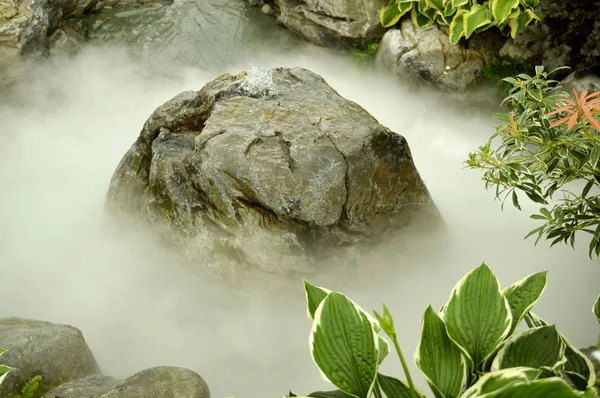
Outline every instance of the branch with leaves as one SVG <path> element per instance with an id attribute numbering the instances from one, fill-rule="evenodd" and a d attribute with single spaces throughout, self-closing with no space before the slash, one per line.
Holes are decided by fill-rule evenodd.
<path id="1" fill-rule="evenodd" d="M 486 190 L 494 187 L 497 199 L 502 200 L 502 207 L 509 196 L 515 208 L 521 209 L 517 192 L 521 192 L 534 202 L 548 206 L 540 209 L 540 213 L 530 217 L 545 222 L 525 237 L 537 235 L 536 245 L 542 237 L 552 241 L 551 246 L 561 242 L 567 243 L 574 247 L 576 234 L 581 231 L 592 235 L 589 247 L 589 255 L 600 256 L 600 200 L 597 195 L 600 190 L 600 102 L 600 92 L 590 93 L 573 91 L 573 97 L 562 91 L 558 82 L 547 77 L 560 68 L 548 73 L 538 65 L 534 77 L 524 74 L 504 79 L 512 88 L 502 103 L 510 108 L 509 114 L 497 114 L 495 118 L 504 123 L 496 127 L 496 132 L 485 145 L 469 155 L 466 167 L 483 170 Z M 579 192 L 573 192 L 566 187 L 571 183 L 580 183 L 584 188 Z M 558 198 L 553 197 L 559 193 L 563 196 Z"/>

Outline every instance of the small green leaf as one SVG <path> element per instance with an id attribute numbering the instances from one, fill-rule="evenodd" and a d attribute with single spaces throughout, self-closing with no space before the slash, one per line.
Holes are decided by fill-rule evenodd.
<path id="1" fill-rule="evenodd" d="M 527 367 L 516 367 L 492 372 L 485 374 L 472 386 L 468 390 L 464 392 L 461 398 L 487 397 L 486 394 L 494 392 L 502 388 L 515 383 L 534 380 L 541 374 L 541 370 Z"/>
<path id="2" fill-rule="evenodd" d="M 576 348 L 561 334 L 561 338 L 566 347 L 565 352 L 565 356 L 567 360 L 563 368 L 564 373 L 567 374 L 575 386 L 580 390 L 585 390 L 586 388 L 594 386 L 596 381 L 595 370 L 593 365 L 589 358 Z"/>
<path id="3" fill-rule="evenodd" d="M 478 4 L 473 4 L 469 12 L 465 15 L 464 20 L 464 24 L 465 38 L 468 39 L 473 33 L 477 29 L 491 23 L 491 14 L 489 10 L 485 7 L 483 7 Z"/>
<path id="4" fill-rule="evenodd" d="M 523 318 L 536 303 L 544 290 L 546 285 L 547 271 L 534 273 L 504 289 L 503 293 L 509 304 L 512 315 L 512 322 L 510 334 L 515 330 Z"/>
<path id="5" fill-rule="evenodd" d="M 430 0 L 431 7 L 432 7 L 441 12 L 443 12 L 444 8 L 444 0 Z"/>
<path id="6" fill-rule="evenodd" d="M 392 26 L 396 24 L 404 14 L 409 11 L 412 7 L 412 2 L 408 2 L 397 4 L 393 3 L 388 6 L 383 8 L 380 12 L 380 22 L 383 27 L 387 28 Z"/>
<path id="7" fill-rule="evenodd" d="M 444 323 L 430 305 L 426 310 L 423 318 L 421 339 L 417 348 L 414 361 L 422 372 L 436 397 L 457 398 L 460 394 L 465 373 L 465 365 L 462 359 L 461 351 L 452 341 L 448 336 Z"/>
<path id="8" fill-rule="evenodd" d="M 519 0 L 491 0 L 490 4 L 490 8 L 492 15 L 493 19 L 498 25 L 502 24 L 519 4 Z"/>
<path id="9" fill-rule="evenodd" d="M 393 318 L 391 314 L 385 304 L 383 304 L 383 316 L 382 316 L 374 310 L 373 312 L 377 320 L 381 326 L 385 333 L 391 336 L 395 336 L 396 332 L 394 326 Z"/>
<path id="10" fill-rule="evenodd" d="M 590 389 L 585 392 L 573 391 L 565 381 L 558 377 L 550 377 L 552 378 L 537 379 L 532 381 L 518 382 L 512 383 L 493 392 L 476 397 L 481 398 L 597 398 L 596 390 Z"/>
<path id="11" fill-rule="evenodd" d="M 483 263 L 460 280 L 453 290 L 444 310 L 444 321 L 448 335 L 461 349 L 470 362 L 471 370 L 478 368 L 488 356 L 494 353 L 496 349 L 509 333 L 512 323 L 512 316 L 508 302 L 502 293 L 496 276 L 487 265 Z"/>
<path id="12" fill-rule="evenodd" d="M 327 289 L 310 284 L 307 280 L 303 280 L 305 290 L 305 294 L 307 303 L 307 312 L 308 316 L 311 320 L 314 319 L 314 314 L 316 310 L 321 302 L 331 291 Z"/>
<path id="13" fill-rule="evenodd" d="M 468 4 L 469 2 L 469 0 L 447 0 L 447 1 L 452 3 L 452 7 L 456 9 L 463 6 Z"/>
<path id="14" fill-rule="evenodd" d="M 455 45 L 459 42 L 460 38 L 464 36 L 465 33 L 464 28 L 464 19 L 468 12 L 467 10 L 461 9 L 454 16 L 451 23 L 449 29 L 449 40 L 451 45 Z"/>
<path id="15" fill-rule="evenodd" d="M 419 13 L 415 7 L 413 7 L 411 11 L 411 19 L 413 23 L 416 27 L 422 28 L 427 26 L 433 24 L 434 20 L 427 15 L 427 13 L 422 13 L 424 14 Z"/>
<path id="16" fill-rule="evenodd" d="M 529 329 L 514 335 L 507 340 L 499 352 L 495 361 L 497 369 L 503 369 L 522 366 L 526 367 L 537 368 L 545 367 L 554 368 L 566 361 L 565 354 L 565 346 L 561 339 L 560 335 L 553 324 Z"/>
<path id="17" fill-rule="evenodd" d="M 410 389 L 406 384 L 399 380 L 393 377 L 386 376 L 380 373 L 377 375 L 378 381 L 383 393 L 385 394 L 387 398 L 411 398 L 411 393 Z M 420 393 L 419 396 L 423 396 Z"/>
<path id="18" fill-rule="evenodd" d="M 313 359 L 324 377 L 337 387 L 347 393 L 360 398 L 369 398 L 376 380 L 379 355 L 379 341 L 374 329 L 372 322 L 364 311 L 344 295 L 337 292 L 332 292 L 324 299 L 316 310 L 309 342 Z"/>
<path id="19" fill-rule="evenodd" d="M 594 304 L 593 309 L 593 313 L 598 321 L 599 323 L 600 321 L 600 295 L 599 295 Z"/>

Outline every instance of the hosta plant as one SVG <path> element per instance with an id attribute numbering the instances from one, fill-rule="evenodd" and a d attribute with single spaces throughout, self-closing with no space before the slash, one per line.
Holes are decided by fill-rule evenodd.
<path id="1" fill-rule="evenodd" d="M 477 0 L 391 0 L 388 6 L 382 9 L 380 13 L 380 21 L 383 27 L 390 27 L 394 25 L 404 16 L 409 14 L 414 25 L 418 27 L 424 27 L 436 22 L 441 25 L 448 25 L 450 29 L 450 44 L 456 44 L 463 36 L 467 39 L 472 35 L 496 26 L 505 35 L 509 35 L 514 38 L 524 28 L 530 24 L 540 20 L 540 16 L 533 11 L 539 4 L 540 0 L 491 0 L 481 2 Z"/>
<path id="2" fill-rule="evenodd" d="M 589 359 L 577 349 L 552 325 L 548 324 L 530 311 L 546 286 L 546 272 L 535 273 L 503 289 L 493 271 L 484 263 L 472 271 L 457 283 L 445 305 L 437 312 L 429 305 L 423 315 L 421 337 L 414 358 L 435 398 L 503 398 L 513 397 L 544 398 L 597 397 L 595 372 Z M 338 388 L 332 391 L 317 391 L 306 396 L 317 398 L 422 398 L 426 395 L 415 387 L 396 337 L 396 331 L 392 315 L 384 304 L 382 314 L 375 312 L 372 316 L 343 294 L 313 285 L 304 281 L 308 316 L 313 321 L 309 341 L 312 357 L 323 377 Z M 381 373 L 379 367 L 390 352 L 390 344 L 381 332 L 388 336 L 398 355 L 407 378 L 407 382 Z M 521 332 L 516 330 L 524 318 L 530 326 Z M 571 388 L 562 378 L 569 378 L 575 387 Z M 288 397 L 298 397 L 290 392 Z"/>
<path id="3" fill-rule="evenodd" d="M 503 103 L 510 108 L 508 114 L 499 114 L 495 117 L 502 122 L 487 143 L 471 154 L 466 162 L 467 167 L 482 170 L 486 189 L 495 187 L 496 197 L 504 201 L 510 197 L 514 206 L 521 209 L 517 192 L 522 192 L 534 202 L 549 206 L 541 208 L 539 213 L 530 217 L 542 221 L 543 225 L 533 230 L 527 237 L 537 235 L 536 243 L 543 237 L 552 241 L 551 245 L 561 242 L 574 246 L 576 232 L 582 231 L 592 235 L 589 247 L 589 254 L 600 255 L 600 145 L 600 92 L 591 93 L 574 91 L 572 96 L 562 91 L 557 81 L 547 79 L 551 73 L 545 72 L 543 67 L 536 67 L 534 77 L 524 74 L 503 79 L 513 86 Z M 570 183 L 580 183 L 576 191 L 567 188 Z M 557 192 L 564 194 L 549 207 Z"/>

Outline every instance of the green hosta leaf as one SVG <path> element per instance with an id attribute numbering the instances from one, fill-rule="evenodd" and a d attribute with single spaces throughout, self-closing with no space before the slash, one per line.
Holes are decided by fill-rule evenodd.
<path id="1" fill-rule="evenodd" d="M 462 388 L 462 384 L 465 373 L 465 365 L 462 359 L 461 351 L 449 338 L 443 321 L 430 306 L 426 310 L 423 318 L 421 339 L 417 348 L 415 356 L 415 362 L 422 372 L 436 397 L 445 398 L 454 398 L 459 396 Z"/>
<path id="2" fill-rule="evenodd" d="M 310 338 L 311 351 L 313 359 L 319 368 L 323 376 L 338 388 L 359 398 L 369 398 L 376 379 L 379 355 L 379 339 L 375 333 L 372 321 L 362 309 L 341 293 L 331 292 L 321 303 L 316 311 Z"/>
<path id="3" fill-rule="evenodd" d="M 558 377 L 539 379 L 530 381 L 518 382 L 512 383 L 493 392 L 481 395 L 477 395 L 477 398 L 597 398 L 596 392 L 592 389 L 582 392 L 572 390 L 565 381 Z"/>
<path id="4" fill-rule="evenodd" d="M 393 377 L 382 375 L 384 374 L 378 373 L 378 382 L 380 386 L 382 391 L 386 396 L 388 398 L 411 398 L 411 393 L 409 388 L 406 384 L 399 380 Z M 422 397 L 423 395 L 419 393 L 418 396 Z"/>
<path id="5" fill-rule="evenodd" d="M 443 0 L 430 0 L 430 6 L 438 11 L 443 12 L 445 4 L 445 1 Z M 449 0 L 445 0 L 447 1 Z"/>
<path id="6" fill-rule="evenodd" d="M 310 284 L 307 280 L 303 280 L 305 290 L 305 294 L 307 303 L 307 312 L 308 316 L 311 320 L 314 319 L 314 314 L 316 310 L 321 302 L 331 291 L 327 289 Z"/>
<path id="7" fill-rule="evenodd" d="M 563 370 L 568 376 L 573 383 L 579 390 L 583 390 L 594 385 L 596 381 L 595 370 L 593 365 L 589 358 L 576 348 L 561 334 L 561 338 L 565 346 L 565 356 L 567 360 L 564 365 Z"/>
<path id="8" fill-rule="evenodd" d="M 450 0 L 446 0 L 446 1 L 443 13 L 444 16 L 448 18 L 445 19 L 449 19 L 448 17 L 452 16 L 457 10 L 458 9 L 454 7 L 452 1 Z"/>
<path id="9" fill-rule="evenodd" d="M 463 6 L 468 4 L 469 2 L 469 0 L 446 0 L 452 3 L 452 6 L 455 10 L 456 9 Z"/>
<path id="10" fill-rule="evenodd" d="M 554 325 L 547 325 L 529 329 L 514 335 L 507 340 L 499 352 L 495 361 L 497 369 L 502 369 L 525 366 L 526 367 L 538 368 L 545 367 L 554 368 L 566 361 L 565 354 L 565 346 L 561 339 L 561 337 Z"/>
<path id="11" fill-rule="evenodd" d="M 513 39 L 527 26 L 535 19 L 537 18 L 534 12 L 530 10 L 526 10 L 522 13 L 519 11 L 515 12 L 509 16 L 506 20 L 506 22 L 510 28 L 510 34 Z"/>
<path id="12" fill-rule="evenodd" d="M 494 21 L 499 25 L 503 23 L 509 16 L 512 12 L 519 4 L 519 0 L 491 0 L 490 4 L 490 8 L 492 15 Z"/>
<path id="13" fill-rule="evenodd" d="M 405 2 L 397 4 L 394 3 L 382 9 L 379 16 L 381 25 L 386 28 L 395 25 L 401 18 L 405 14 L 412 9 L 414 3 L 410 2 Z"/>
<path id="14" fill-rule="evenodd" d="M 418 0 L 417 5 L 418 10 L 416 10 L 420 13 L 425 13 L 429 8 L 430 4 L 428 0 Z"/>
<path id="15" fill-rule="evenodd" d="M 427 26 L 433 24 L 434 20 L 429 17 L 427 13 L 422 13 L 424 14 L 419 13 L 415 7 L 413 7 L 411 11 L 411 19 L 414 25 L 420 28 L 426 27 Z"/>
<path id="16" fill-rule="evenodd" d="M 523 5 L 526 9 L 527 7 L 531 8 L 534 8 L 538 6 L 540 2 L 540 0 L 520 0 Z"/>
<path id="17" fill-rule="evenodd" d="M 477 4 L 473 4 L 469 12 L 463 17 L 464 21 L 465 38 L 468 39 L 473 33 L 477 29 L 491 23 L 491 14 L 488 9 Z"/>
<path id="18" fill-rule="evenodd" d="M 545 288 L 546 284 L 547 271 L 532 274 L 504 289 L 503 293 L 509 304 L 513 319 L 510 333 L 512 334 L 525 315 L 526 315 L 538 300 Z"/>
<path id="19" fill-rule="evenodd" d="M 600 321 L 600 295 L 599 295 L 594 304 L 593 308 L 593 312 L 599 323 Z"/>
<path id="20" fill-rule="evenodd" d="M 467 10 L 461 9 L 454 16 L 450 24 L 449 31 L 449 40 L 451 45 L 454 45 L 458 43 L 461 37 L 463 37 L 465 33 L 464 28 L 464 19 L 468 12 Z"/>
<path id="21" fill-rule="evenodd" d="M 525 317 L 525 319 L 527 323 L 530 328 L 549 325 L 549 324 L 542 319 L 537 316 L 537 315 L 530 311 Z"/>
<path id="22" fill-rule="evenodd" d="M 535 380 L 540 374 L 542 370 L 525 367 L 514 367 L 516 368 L 505 369 L 485 374 L 472 386 L 468 390 L 464 392 L 461 398 L 466 398 L 486 396 L 485 394 L 497 391 L 502 388 L 515 383 Z"/>
<path id="23" fill-rule="evenodd" d="M 494 353 L 496 349 L 509 333 L 512 322 L 512 317 L 509 305 L 506 299 L 500 291 L 499 283 L 494 273 L 484 262 L 460 280 L 453 290 L 444 311 L 444 321 L 448 335 L 461 349 L 468 359 L 472 370 L 477 368 L 490 355 Z"/>

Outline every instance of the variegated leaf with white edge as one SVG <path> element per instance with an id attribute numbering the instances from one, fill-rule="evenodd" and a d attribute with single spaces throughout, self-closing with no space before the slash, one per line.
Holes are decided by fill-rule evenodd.
<path id="1" fill-rule="evenodd" d="M 459 397 L 462 387 L 464 377 L 466 373 L 466 367 L 462 357 L 461 351 L 448 336 L 445 325 L 442 320 L 430 306 L 426 310 L 423 317 L 421 338 L 416 351 L 414 361 L 421 371 L 436 397 L 445 398 L 455 398 Z"/>
<path id="2" fill-rule="evenodd" d="M 490 0 L 490 8 L 492 15 L 493 19 L 498 25 L 503 24 L 506 19 L 513 13 L 513 10 L 519 6 L 519 0 Z"/>
<path id="3" fill-rule="evenodd" d="M 316 311 L 309 341 L 312 357 L 324 378 L 346 393 L 361 398 L 369 398 L 375 384 L 379 360 L 379 336 L 375 333 L 373 325 L 366 312 L 343 294 L 336 292 L 332 292 L 322 301 Z"/>
<path id="4" fill-rule="evenodd" d="M 541 370 L 527 367 L 516 367 L 487 373 L 480 378 L 476 383 L 465 391 L 461 396 L 461 398 L 478 398 L 487 394 L 514 383 L 534 380 L 541 374 Z"/>
<path id="5" fill-rule="evenodd" d="M 495 352 L 497 348 L 508 335 L 512 322 L 512 316 L 508 302 L 500 290 L 500 286 L 497 277 L 484 262 L 460 280 L 454 288 L 445 307 L 443 320 L 450 338 L 462 351 L 468 360 L 469 366 L 471 371 L 478 369 L 487 358 Z"/>
<path id="6" fill-rule="evenodd" d="M 469 12 L 463 18 L 464 22 L 464 26 L 465 38 L 468 39 L 475 31 L 477 29 L 491 23 L 491 14 L 488 8 L 482 6 L 478 4 L 473 4 Z"/>
<path id="7" fill-rule="evenodd" d="M 551 369 L 555 369 L 566 362 L 565 351 L 565 346 L 558 331 L 554 325 L 546 325 L 538 327 L 527 329 L 510 337 L 504 344 L 494 361 L 494 367 L 498 369 L 503 369 L 517 367 L 527 367 L 538 368 L 547 367 Z"/>
<path id="8" fill-rule="evenodd" d="M 451 45 L 456 45 L 459 41 L 465 34 L 464 27 L 464 18 L 468 15 L 468 11 L 464 9 L 460 9 L 452 18 L 449 28 L 449 41 Z"/>
<path id="9" fill-rule="evenodd" d="M 512 334 L 523 318 L 535 304 L 539 299 L 545 288 L 547 276 L 547 271 L 543 271 L 532 274 L 514 283 L 503 290 L 503 294 L 506 298 L 509 304 L 513 319 L 510 333 Z"/>

